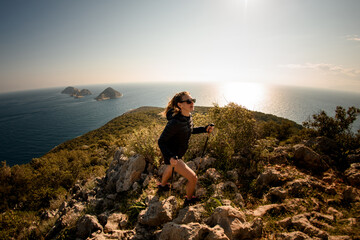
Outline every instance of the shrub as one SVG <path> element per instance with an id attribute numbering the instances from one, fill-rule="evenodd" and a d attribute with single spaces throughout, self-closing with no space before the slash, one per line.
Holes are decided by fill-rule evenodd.
<path id="1" fill-rule="evenodd" d="M 292 136 L 294 132 L 299 131 L 293 125 L 290 121 L 284 120 L 280 122 L 282 123 L 277 123 L 271 120 L 267 122 L 263 122 L 259 124 L 259 137 L 261 138 L 272 137 L 276 138 L 281 141 L 282 141 L 286 140 Z"/>
<path id="2" fill-rule="evenodd" d="M 345 161 L 347 155 L 352 153 L 360 147 L 360 129 L 356 135 L 351 128 L 357 117 L 360 112 L 360 108 L 349 107 L 347 111 L 341 106 L 337 106 L 335 112 L 335 116 L 333 117 L 328 116 L 325 111 L 313 115 L 311 119 L 302 123 L 307 130 L 305 133 L 309 136 L 324 136 L 328 138 L 332 139 L 336 141 L 337 145 L 336 149 L 333 149 L 335 159 L 339 168 L 344 170 L 348 165 Z"/>
<path id="3" fill-rule="evenodd" d="M 328 116 L 325 111 L 321 111 L 321 112 L 312 116 L 313 120 L 308 120 L 303 123 L 304 127 L 311 128 L 315 130 L 319 136 L 325 136 L 329 138 L 335 138 L 342 134 L 351 134 L 351 127 L 353 122 L 357 119 L 357 115 L 360 113 L 360 109 L 353 107 L 349 107 L 347 111 L 341 106 L 337 106 L 335 112 L 335 116 L 333 117 Z"/>
<path id="4" fill-rule="evenodd" d="M 243 155 L 248 155 L 251 151 L 252 146 L 255 140 L 256 140 L 255 123 L 252 112 L 234 103 L 230 103 L 222 108 L 216 105 L 209 110 L 209 117 L 212 122 L 214 122 L 216 127 L 213 135 L 209 143 L 213 155 L 221 162 L 220 165 L 228 169 L 235 167 L 236 162 L 232 162 L 231 158 L 234 154 Z"/>
<path id="5" fill-rule="evenodd" d="M 158 167 L 160 161 L 161 155 L 160 150 L 158 146 L 158 140 L 161 133 L 164 127 L 154 122 L 150 125 L 146 127 L 142 127 L 135 130 L 130 134 L 127 143 L 127 148 L 130 150 L 142 155 L 147 161 L 152 163 Z"/>

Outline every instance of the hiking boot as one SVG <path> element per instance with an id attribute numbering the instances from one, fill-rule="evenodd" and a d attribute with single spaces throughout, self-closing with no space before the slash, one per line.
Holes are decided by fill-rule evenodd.
<path id="1" fill-rule="evenodd" d="M 188 200 L 190 199 L 185 198 L 184 202 L 183 207 L 186 207 L 192 205 L 192 204 L 191 200 L 193 199 Z"/>
<path id="2" fill-rule="evenodd" d="M 170 188 L 169 184 L 167 184 L 164 186 L 160 185 L 162 184 L 160 182 L 157 187 L 158 187 L 158 191 L 161 192 L 169 191 L 170 189 Z"/>
<path id="3" fill-rule="evenodd" d="M 193 205 L 200 201 L 201 200 L 197 197 L 194 196 L 190 199 L 189 200 L 186 196 L 183 206 L 185 207 L 188 206 Z"/>

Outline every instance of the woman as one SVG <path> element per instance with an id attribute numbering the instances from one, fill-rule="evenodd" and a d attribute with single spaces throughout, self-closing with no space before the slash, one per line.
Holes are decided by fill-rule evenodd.
<path id="1" fill-rule="evenodd" d="M 167 118 L 168 122 L 158 141 L 159 146 L 164 158 L 164 161 L 167 166 L 163 174 L 161 183 L 159 186 L 159 190 L 167 190 L 168 188 L 167 181 L 172 174 L 172 169 L 187 179 L 186 192 L 187 196 L 183 205 L 188 205 L 196 202 L 199 199 L 193 197 L 197 181 L 197 177 L 194 171 L 187 166 L 181 158 L 183 157 L 188 147 L 189 141 L 191 134 L 204 133 L 206 132 L 210 133 L 213 131 L 213 127 L 209 125 L 205 127 L 194 128 L 192 120 L 191 113 L 194 109 L 194 104 L 196 100 L 192 98 L 189 92 L 179 92 L 169 102 L 163 113 Z"/>

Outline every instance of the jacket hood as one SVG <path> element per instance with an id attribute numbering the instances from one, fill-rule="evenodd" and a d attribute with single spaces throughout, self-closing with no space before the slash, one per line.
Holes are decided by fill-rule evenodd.
<path id="1" fill-rule="evenodd" d="M 187 121 L 188 118 L 184 116 L 180 113 L 177 114 L 173 116 L 174 112 L 174 109 L 171 109 L 167 112 L 166 117 L 169 122 L 172 119 L 176 119 L 182 121 Z"/>

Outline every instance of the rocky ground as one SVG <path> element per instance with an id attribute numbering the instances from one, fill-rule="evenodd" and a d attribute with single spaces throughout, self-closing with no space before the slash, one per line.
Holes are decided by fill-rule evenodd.
<path id="1" fill-rule="evenodd" d="M 223 173 L 214 168 L 215 159 L 205 158 L 201 165 L 201 169 L 198 180 L 197 193 L 203 200 L 195 205 L 183 207 L 185 179 L 175 174 L 173 194 L 157 192 L 157 184 L 165 166 L 156 168 L 139 155 L 126 157 L 120 148 L 116 153 L 110 167 L 104 177 L 78 183 L 72 190 L 72 195 L 59 209 L 45 212 L 43 217 L 57 219 L 47 238 L 54 238 L 64 233 L 65 229 L 70 229 L 78 239 L 145 239 L 178 240 L 201 239 L 211 240 L 240 239 L 360 239 L 360 162 L 360 154 L 350 156 L 351 167 L 341 174 L 330 167 L 325 158 L 308 147 L 307 143 L 294 146 L 274 148 L 268 163 L 251 183 L 251 190 L 243 191 L 242 175 L 250 174 L 236 169 Z M 200 158 L 187 163 L 194 171 L 199 166 Z"/>

